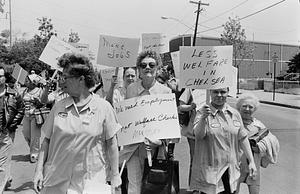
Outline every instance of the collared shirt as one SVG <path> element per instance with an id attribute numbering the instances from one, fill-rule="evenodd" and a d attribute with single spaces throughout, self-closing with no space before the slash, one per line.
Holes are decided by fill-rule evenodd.
<path id="1" fill-rule="evenodd" d="M 196 140 L 191 179 L 191 189 L 199 190 L 206 193 L 217 193 L 223 191 L 223 185 L 221 178 L 225 171 L 229 168 L 229 175 L 230 179 L 229 181 L 232 192 L 236 190 L 237 182 L 240 176 L 239 163 L 239 159 L 240 141 L 248 136 L 244 128 L 241 117 L 238 111 L 226 104 L 222 110 L 218 110 L 211 105 L 210 106 L 212 113 L 207 118 L 205 127 L 194 132 Z M 201 115 L 197 111 L 197 115 L 195 120 L 196 126 L 200 119 Z"/>
<path id="2" fill-rule="evenodd" d="M 44 166 L 44 185 L 47 187 L 59 187 L 57 189 L 62 193 L 66 193 L 70 186 L 74 187 L 78 193 L 81 193 L 86 179 L 91 179 L 97 172 L 101 171 L 106 164 L 105 155 L 105 145 L 106 141 L 114 136 L 121 127 L 117 120 L 116 115 L 112 107 L 106 100 L 102 99 L 97 95 L 92 95 L 91 99 L 79 112 L 72 97 L 68 97 L 56 103 L 52 109 L 42 129 L 45 133 L 45 137 L 50 139 L 47 161 Z"/>
<path id="3" fill-rule="evenodd" d="M 163 85 L 156 81 L 155 81 L 153 86 L 149 89 L 145 89 L 142 85 L 142 81 L 140 80 L 137 81 L 131 84 L 127 87 L 126 94 L 126 99 L 127 99 L 139 96 L 147 95 L 162 94 L 166 94 L 171 93 L 171 89 L 166 86 Z M 125 160 L 128 161 L 134 152 L 141 144 L 142 143 L 137 143 L 139 144 L 126 145 L 123 150 L 120 151 L 120 157 L 119 161 L 122 162 Z"/>
<path id="4" fill-rule="evenodd" d="M 29 92 L 27 88 L 25 89 L 23 94 L 23 98 L 25 109 L 25 116 L 28 117 L 34 114 L 35 107 L 36 109 L 34 102 L 33 104 L 34 99 L 36 99 L 40 100 L 42 93 L 42 89 L 38 87 L 36 87 L 32 90 L 30 91 Z"/>

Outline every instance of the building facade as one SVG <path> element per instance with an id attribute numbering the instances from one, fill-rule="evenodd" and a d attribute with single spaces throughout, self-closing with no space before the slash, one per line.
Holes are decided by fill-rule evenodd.
<path id="1" fill-rule="evenodd" d="M 300 51 L 300 45 L 292 45 L 282 44 L 263 42 L 253 41 L 249 41 L 250 45 L 252 45 L 254 51 L 251 58 L 241 59 L 236 59 L 241 62 L 239 66 L 239 77 L 247 79 L 248 78 L 256 78 L 260 79 L 267 78 L 272 78 L 274 70 L 274 64 L 272 61 L 272 57 L 276 51 L 278 57 L 278 61 L 276 64 L 276 76 L 286 73 L 287 68 L 288 70 L 288 64 L 289 60 Z M 172 52 L 178 51 L 180 46 L 191 46 L 193 41 L 193 34 L 188 34 L 175 37 L 169 41 L 169 51 Z M 210 37 L 196 37 L 196 46 L 221 46 L 220 38 Z"/>

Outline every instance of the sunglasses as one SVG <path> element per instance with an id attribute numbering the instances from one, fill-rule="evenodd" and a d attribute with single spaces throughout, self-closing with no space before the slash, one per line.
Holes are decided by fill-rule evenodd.
<path id="1" fill-rule="evenodd" d="M 152 62 L 148 63 L 144 63 L 144 62 L 140 64 L 139 67 L 143 69 L 144 69 L 148 66 L 152 69 L 156 67 L 157 66 L 156 63 Z"/>

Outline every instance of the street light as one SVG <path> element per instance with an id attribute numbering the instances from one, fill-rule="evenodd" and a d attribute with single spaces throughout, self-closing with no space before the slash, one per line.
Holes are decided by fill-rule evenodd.
<path id="1" fill-rule="evenodd" d="M 194 30 L 192 27 L 191 27 L 187 25 L 180 20 L 176 18 L 172 17 L 161 16 L 161 20 L 162 19 L 166 20 L 167 19 L 173 20 L 177 22 L 178 22 L 191 30 L 195 31 Z"/>

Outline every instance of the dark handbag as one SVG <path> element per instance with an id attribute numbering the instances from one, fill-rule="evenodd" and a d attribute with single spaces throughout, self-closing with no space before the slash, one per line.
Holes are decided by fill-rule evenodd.
<path id="1" fill-rule="evenodd" d="M 148 164 L 148 159 L 145 159 L 144 170 L 141 193 L 144 194 L 175 194 L 179 193 L 179 162 L 175 160 L 163 159 L 157 159 L 157 154 L 154 154 L 154 155 L 151 168 Z"/>
<path id="2" fill-rule="evenodd" d="M 250 137 L 249 138 L 250 145 L 253 147 L 256 147 L 258 142 L 262 140 L 263 138 L 269 134 L 269 130 L 266 128 L 264 129 L 259 130 L 259 132 L 258 132 L 252 136 Z"/>
<path id="3" fill-rule="evenodd" d="M 187 126 L 189 124 L 190 118 L 190 111 L 186 112 L 182 112 L 178 113 L 178 116 L 179 122 L 182 126 L 183 125 Z"/>
<path id="4" fill-rule="evenodd" d="M 178 115 L 179 123 L 182 125 L 188 126 L 190 120 L 191 112 L 192 111 L 186 111 L 184 112 L 178 112 Z M 187 105 L 189 105 L 193 102 L 193 98 L 192 95 L 191 95 L 188 101 Z"/>

